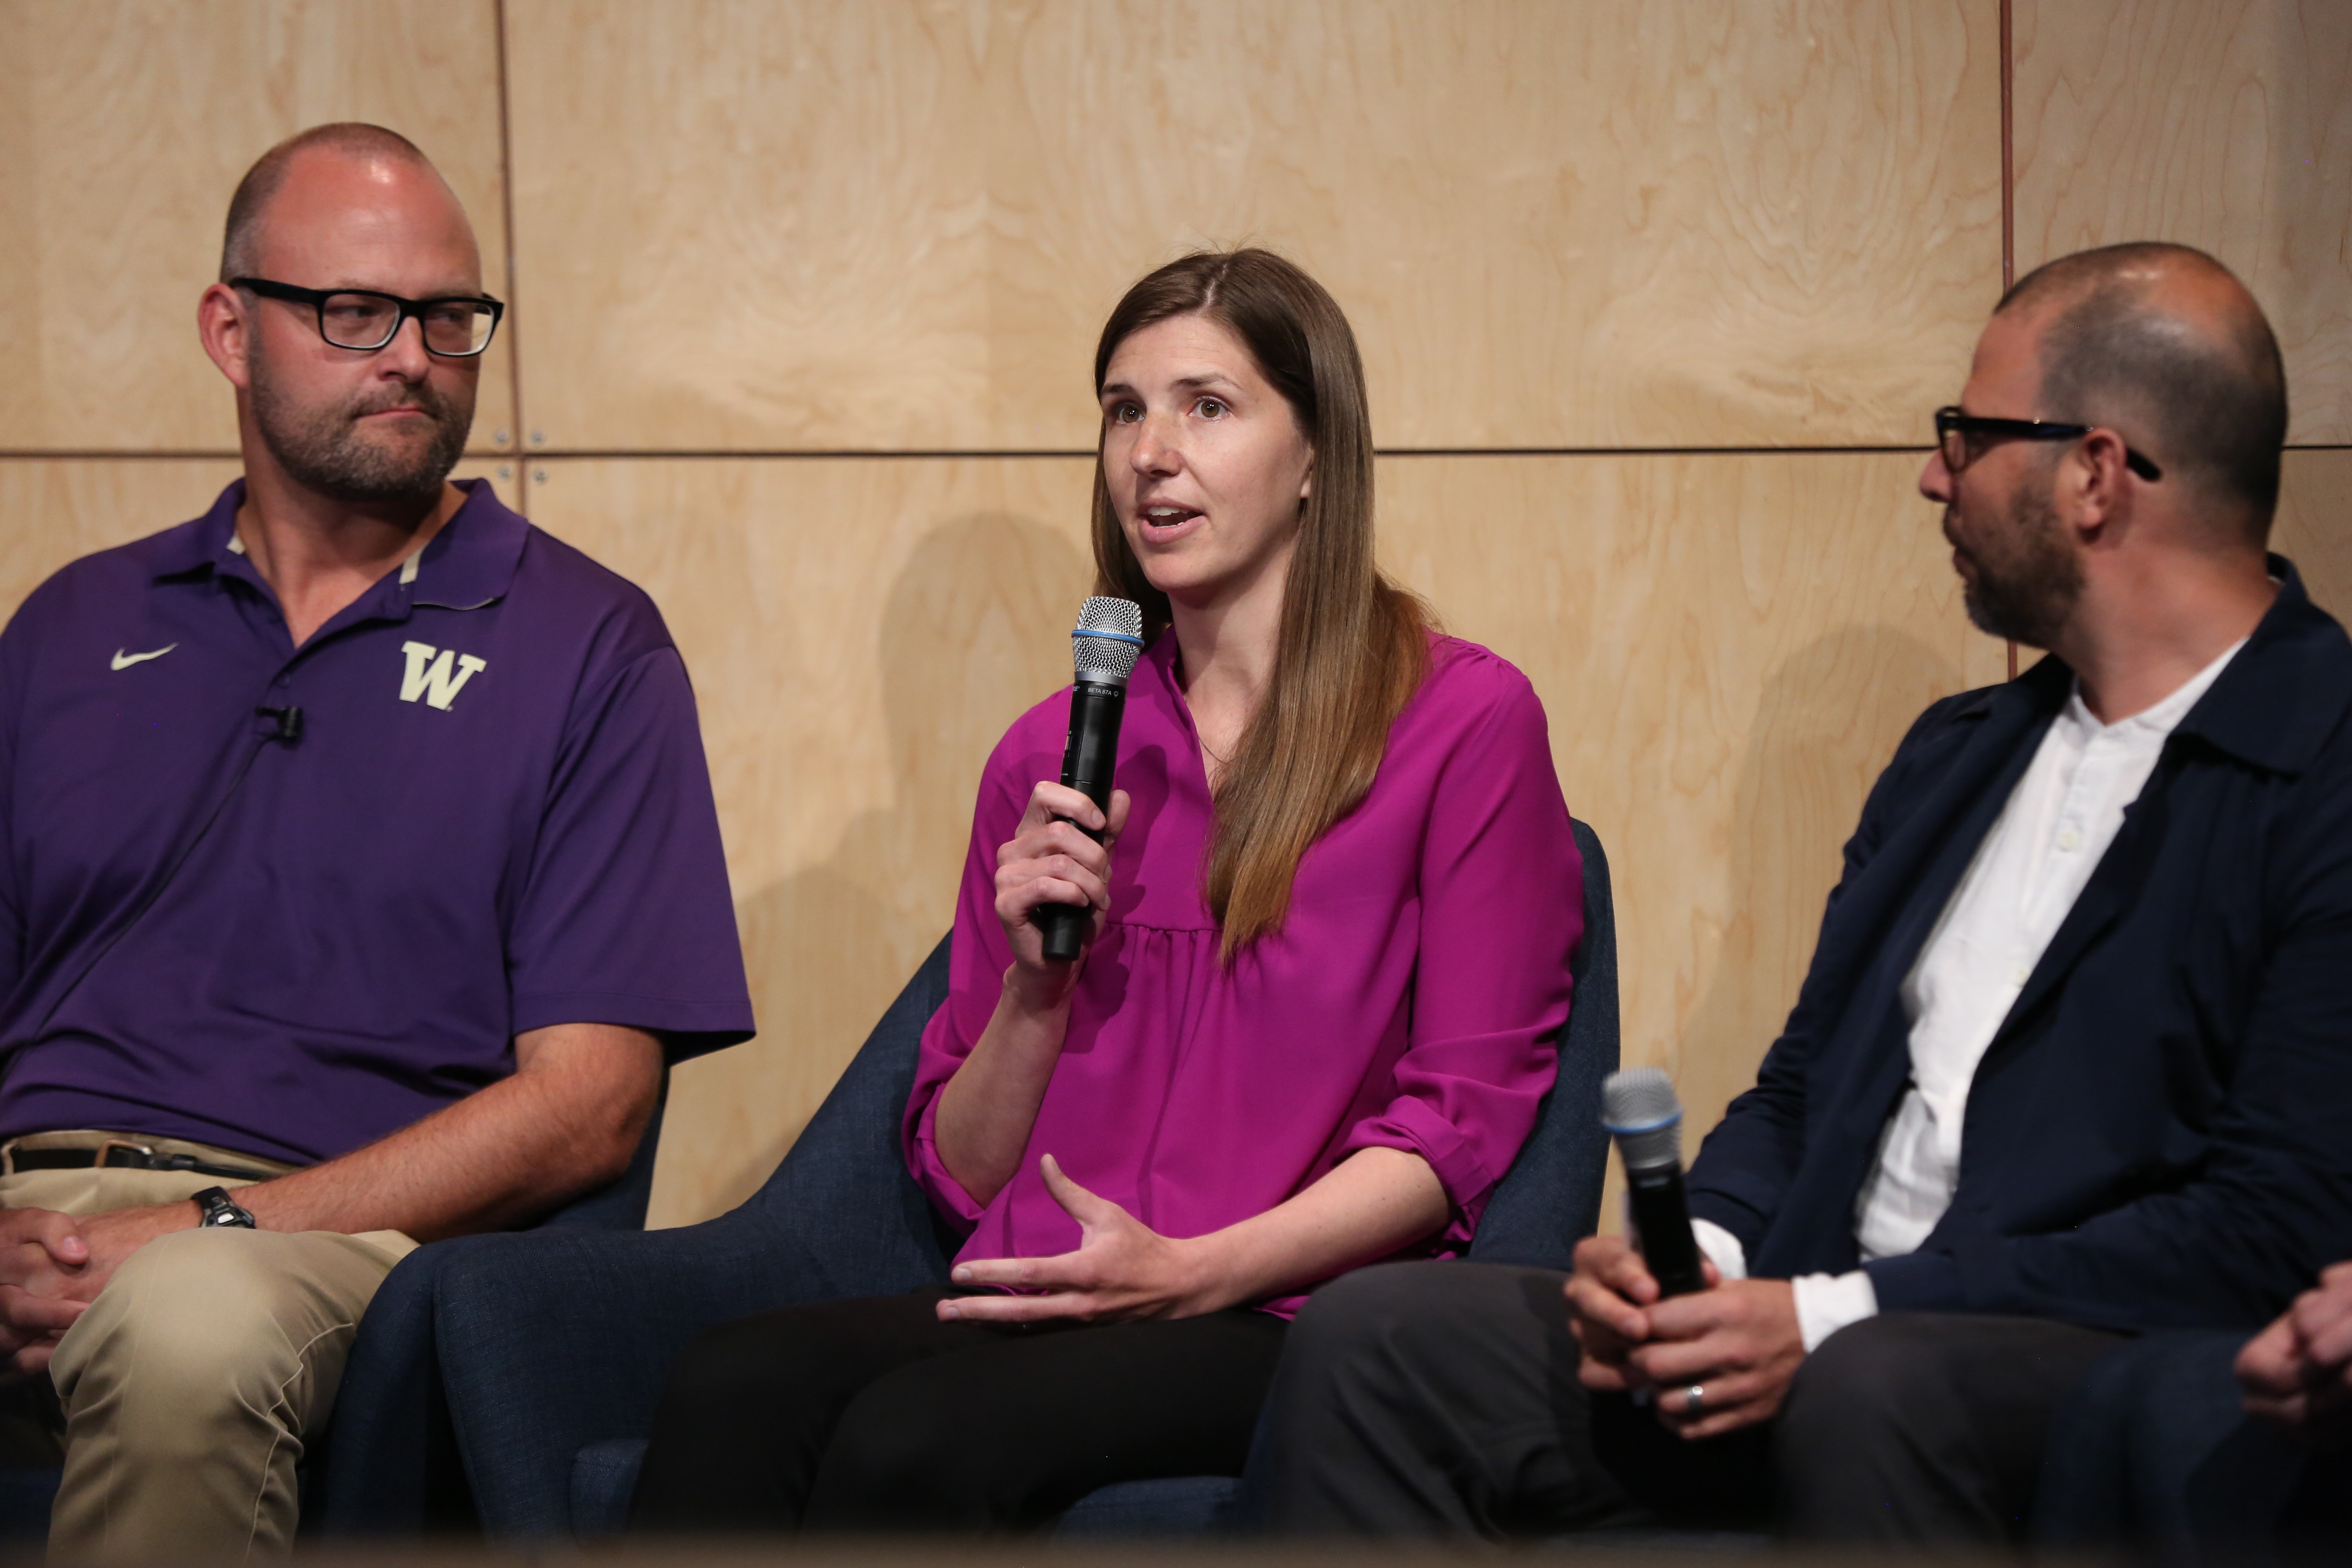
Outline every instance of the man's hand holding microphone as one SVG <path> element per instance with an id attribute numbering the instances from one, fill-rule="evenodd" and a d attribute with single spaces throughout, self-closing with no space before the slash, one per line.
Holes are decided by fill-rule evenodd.
<path id="1" fill-rule="evenodd" d="M 1787 1280 L 1725 1279 L 1696 1246 L 1682 1185 L 1679 1142 L 1681 1110 L 1665 1073 L 1654 1068 L 1612 1074 L 1604 1086 L 1604 1123 L 1617 1138 L 1625 1164 L 1634 1227 L 1647 1242 L 1646 1255 L 1622 1238 L 1595 1236 L 1580 1242 L 1565 1291 L 1581 1355 L 1579 1377 L 1588 1390 L 1648 1394 L 1662 1423 L 1685 1438 L 1709 1438 L 1774 1415 L 1805 1353 L 1790 1285 Z"/>

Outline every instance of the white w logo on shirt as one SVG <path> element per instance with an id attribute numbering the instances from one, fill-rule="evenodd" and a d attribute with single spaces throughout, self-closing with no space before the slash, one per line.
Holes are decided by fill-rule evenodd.
<path id="1" fill-rule="evenodd" d="M 407 661 L 399 696 L 404 702 L 415 702 L 422 694 L 427 705 L 446 711 L 473 675 L 487 668 L 485 659 L 410 640 L 402 646 Z"/>

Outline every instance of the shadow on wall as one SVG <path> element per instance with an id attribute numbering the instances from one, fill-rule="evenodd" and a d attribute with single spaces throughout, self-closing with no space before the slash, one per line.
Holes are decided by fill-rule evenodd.
<path id="1" fill-rule="evenodd" d="M 1780 1030 L 1811 956 L 1824 899 L 1841 871 L 1843 847 L 1857 821 L 1867 790 L 1917 714 L 1932 701 L 1962 689 L 1958 664 L 1910 637 L 1880 625 L 1848 627 L 1805 647 L 1779 666 L 1764 688 L 1735 794 L 1728 861 L 1730 910 L 1712 975 L 1665 1062 L 1675 1071 L 1693 1131 L 1712 1126 L 1729 1100 L 1751 1085 L 1763 1053 Z M 1856 671 L 1869 672 L 1857 689 Z"/>
<path id="2" fill-rule="evenodd" d="M 1070 682 L 1067 629 L 1092 581 L 1092 567 L 1065 534 L 1020 517 L 987 513 L 948 523 L 922 539 L 889 592 L 876 630 L 891 771 L 862 794 L 872 803 L 845 824 L 830 857 L 740 901 L 738 912 L 761 1038 L 760 1093 L 783 1093 L 796 1110 L 771 1139 L 736 1150 L 708 1192 L 709 1213 L 722 1212 L 747 1198 L 774 1168 L 892 997 L 950 923 L 969 840 L 971 807 L 982 764 L 1005 730 L 1027 708 Z"/>

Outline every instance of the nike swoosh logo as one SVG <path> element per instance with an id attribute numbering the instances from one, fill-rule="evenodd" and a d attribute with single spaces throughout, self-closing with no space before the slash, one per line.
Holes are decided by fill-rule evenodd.
<path id="1" fill-rule="evenodd" d="M 161 657 L 175 649 L 179 646 L 175 643 L 152 651 L 132 654 L 118 649 L 111 661 L 111 669 L 118 672 L 137 664 Z"/>

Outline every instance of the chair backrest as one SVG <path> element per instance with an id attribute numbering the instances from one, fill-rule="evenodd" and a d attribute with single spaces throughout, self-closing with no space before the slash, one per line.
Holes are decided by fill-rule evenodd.
<path id="1" fill-rule="evenodd" d="M 495 1234 L 446 1239 L 416 1249 L 391 1272 L 372 1300 L 346 1361 L 331 1426 L 309 1440 L 301 1534 L 400 1534 L 473 1528 L 473 1504 L 447 1412 L 436 1342 L 436 1283 L 440 1269 L 468 1249 L 510 1241 L 511 1235 Z M 529 1228 L 534 1230 L 643 1231 L 670 1077 L 665 1066 L 656 1105 L 629 1166 L 614 1181 L 573 1200 Z"/>
<path id="2" fill-rule="evenodd" d="M 949 942 L 943 937 L 877 1026 L 777 1171 L 750 1203 L 789 1229 L 827 1277 L 827 1295 L 891 1295 L 943 1280 L 956 1243 L 903 1165 L 899 1123 L 911 1090 L 921 1032 L 947 994 Z M 1574 984 L 1570 1018 L 1559 1045 L 1559 1075 L 1528 1142 L 1486 1207 L 1470 1255 L 1483 1260 L 1565 1268 L 1576 1240 L 1592 1232 L 1598 1216 L 1608 1142 L 1600 1127 L 1600 1082 L 1618 1065 L 1619 1043 L 1616 952 L 1609 869 L 1603 848 L 1589 825 L 1572 823 L 1583 863 L 1584 934 L 1570 963 Z"/>
<path id="3" fill-rule="evenodd" d="M 1604 849 L 1589 824 L 1571 821 L 1582 864 L 1583 933 L 1570 965 L 1573 984 L 1570 1017 L 1558 1044 L 1558 1077 L 1528 1140 L 1485 1207 L 1468 1255 L 1475 1260 L 1567 1270 L 1576 1241 L 1593 1232 L 1598 1222 L 1609 1142 L 1601 1124 L 1601 1083 L 1620 1063 L 1618 976 L 1611 877 Z"/>
<path id="4" fill-rule="evenodd" d="M 884 1015 L 772 1177 L 744 1206 L 761 1211 L 803 1248 L 808 1262 L 826 1277 L 813 1297 L 895 1295 L 945 1279 L 954 1243 L 903 1163 L 899 1126 L 913 1087 L 921 1033 L 948 994 L 949 939 L 942 937 Z"/>

